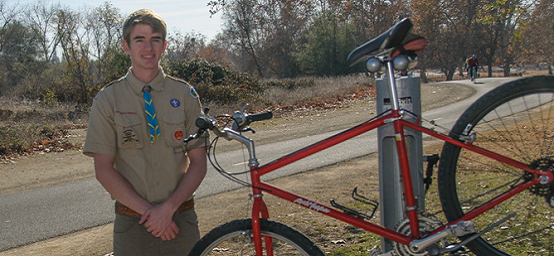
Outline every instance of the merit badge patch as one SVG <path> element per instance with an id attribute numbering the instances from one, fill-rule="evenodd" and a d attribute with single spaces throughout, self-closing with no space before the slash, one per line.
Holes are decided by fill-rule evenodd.
<path id="1" fill-rule="evenodd" d="M 123 130 L 122 138 L 122 142 L 123 146 L 129 146 L 139 142 L 138 136 L 137 134 L 132 127 L 124 127 Z"/>
<path id="2" fill-rule="evenodd" d="M 198 98 L 198 95 L 196 91 L 193 87 L 191 87 L 190 92 L 190 93 L 194 98 Z"/>
<path id="3" fill-rule="evenodd" d="M 171 99 L 170 102 L 171 105 L 175 108 L 179 107 L 180 105 L 180 101 L 177 99 Z"/>
<path id="4" fill-rule="evenodd" d="M 176 140 L 182 140 L 183 138 L 183 131 L 179 130 L 174 132 L 174 136 Z"/>

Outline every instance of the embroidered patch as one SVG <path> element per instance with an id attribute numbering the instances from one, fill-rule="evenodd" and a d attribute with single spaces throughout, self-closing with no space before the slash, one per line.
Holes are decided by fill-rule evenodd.
<path id="1" fill-rule="evenodd" d="M 174 150 L 174 154 L 183 153 L 184 151 L 184 150 L 182 146 L 178 146 L 180 147 L 175 147 Z"/>
<path id="2" fill-rule="evenodd" d="M 179 130 L 177 131 L 175 131 L 174 134 L 174 138 L 177 140 L 182 140 L 183 138 L 183 131 Z"/>
<path id="3" fill-rule="evenodd" d="M 136 143 L 139 141 L 137 133 L 136 133 L 132 127 L 124 127 L 123 129 L 123 133 L 122 144 L 125 145 L 131 143 Z"/>
<path id="4" fill-rule="evenodd" d="M 171 99 L 170 102 L 171 105 L 175 108 L 179 107 L 180 105 L 180 101 L 177 99 Z"/>
<path id="5" fill-rule="evenodd" d="M 191 87 L 190 92 L 190 93 L 194 98 L 198 98 L 198 95 L 196 91 L 193 87 Z"/>

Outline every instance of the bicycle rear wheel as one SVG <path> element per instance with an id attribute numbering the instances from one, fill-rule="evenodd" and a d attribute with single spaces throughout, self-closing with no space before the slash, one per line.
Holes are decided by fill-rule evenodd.
<path id="1" fill-rule="evenodd" d="M 202 238 L 193 248 L 189 255 L 190 256 L 225 255 L 256 255 L 252 238 L 252 219 L 234 220 L 211 231 Z M 280 223 L 271 221 L 261 218 L 260 223 L 263 239 L 271 238 L 273 247 L 273 256 L 286 255 L 325 256 L 316 245 L 303 235 L 297 231 Z M 264 246 L 264 256 L 265 254 L 265 244 L 263 240 Z"/>
<path id="2" fill-rule="evenodd" d="M 554 76 L 542 76 L 517 80 L 498 87 L 479 99 L 463 113 L 452 129 L 451 136 L 458 139 L 460 134 L 477 133 L 475 145 L 525 163 L 534 168 L 552 169 L 554 165 Z M 550 204 L 554 205 L 552 198 L 554 188 L 551 180 L 548 184 L 537 185 L 517 195 L 485 213 L 474 220 L 479 231 L 513 212 L 519 214 L 466 246 L 476 255 L 554 255 L 554 229 L 554 210 Z M 448 221 L 454 221 L 481 204 L 502 193 L 514 186 L 532 178 L 520 170 L 445 142 L 439 166 L 438 187 L 442 206 Z"/>

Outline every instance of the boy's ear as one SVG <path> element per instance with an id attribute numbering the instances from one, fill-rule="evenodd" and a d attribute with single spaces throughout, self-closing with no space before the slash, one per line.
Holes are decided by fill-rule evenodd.
<path id="1" fill-rule="evenodd" d="M 125 41 L 127 40 L 122 40 L 122 46 L 124 50 L 127 54 L 130 54 L 130 45 Z M 165 50 L 165 47 L 164 48 Z"/>

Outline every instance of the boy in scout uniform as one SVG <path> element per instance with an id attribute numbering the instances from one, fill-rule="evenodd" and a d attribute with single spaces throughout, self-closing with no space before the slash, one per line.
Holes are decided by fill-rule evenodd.
<path id="1" fill-rule="evenodd" d="M 195 89 L 185 82 L 165 75 L 158 63 L 167 45 L 165 22 L 156 14 L 149 10 L 142 9 L 131 14 L 124 23 L 123 32 L 123 49 L 131 57 L 132 65 L 125 76 L 102 89 L 94 99 L 83 153 L 94 158 L 94 166 L 97 179 L 116 201 L 115 209 L 116 213 L 114 224 L 114 255 L 186 255 L 200 237 L 194 207 L 193 194 L 205 176 L 207 167 L 206 155 L 207 137 L 200 137 L 183 145 L 183 139 L 196 132 L 195 120 L 202 115 L 201 105 Z"/>

